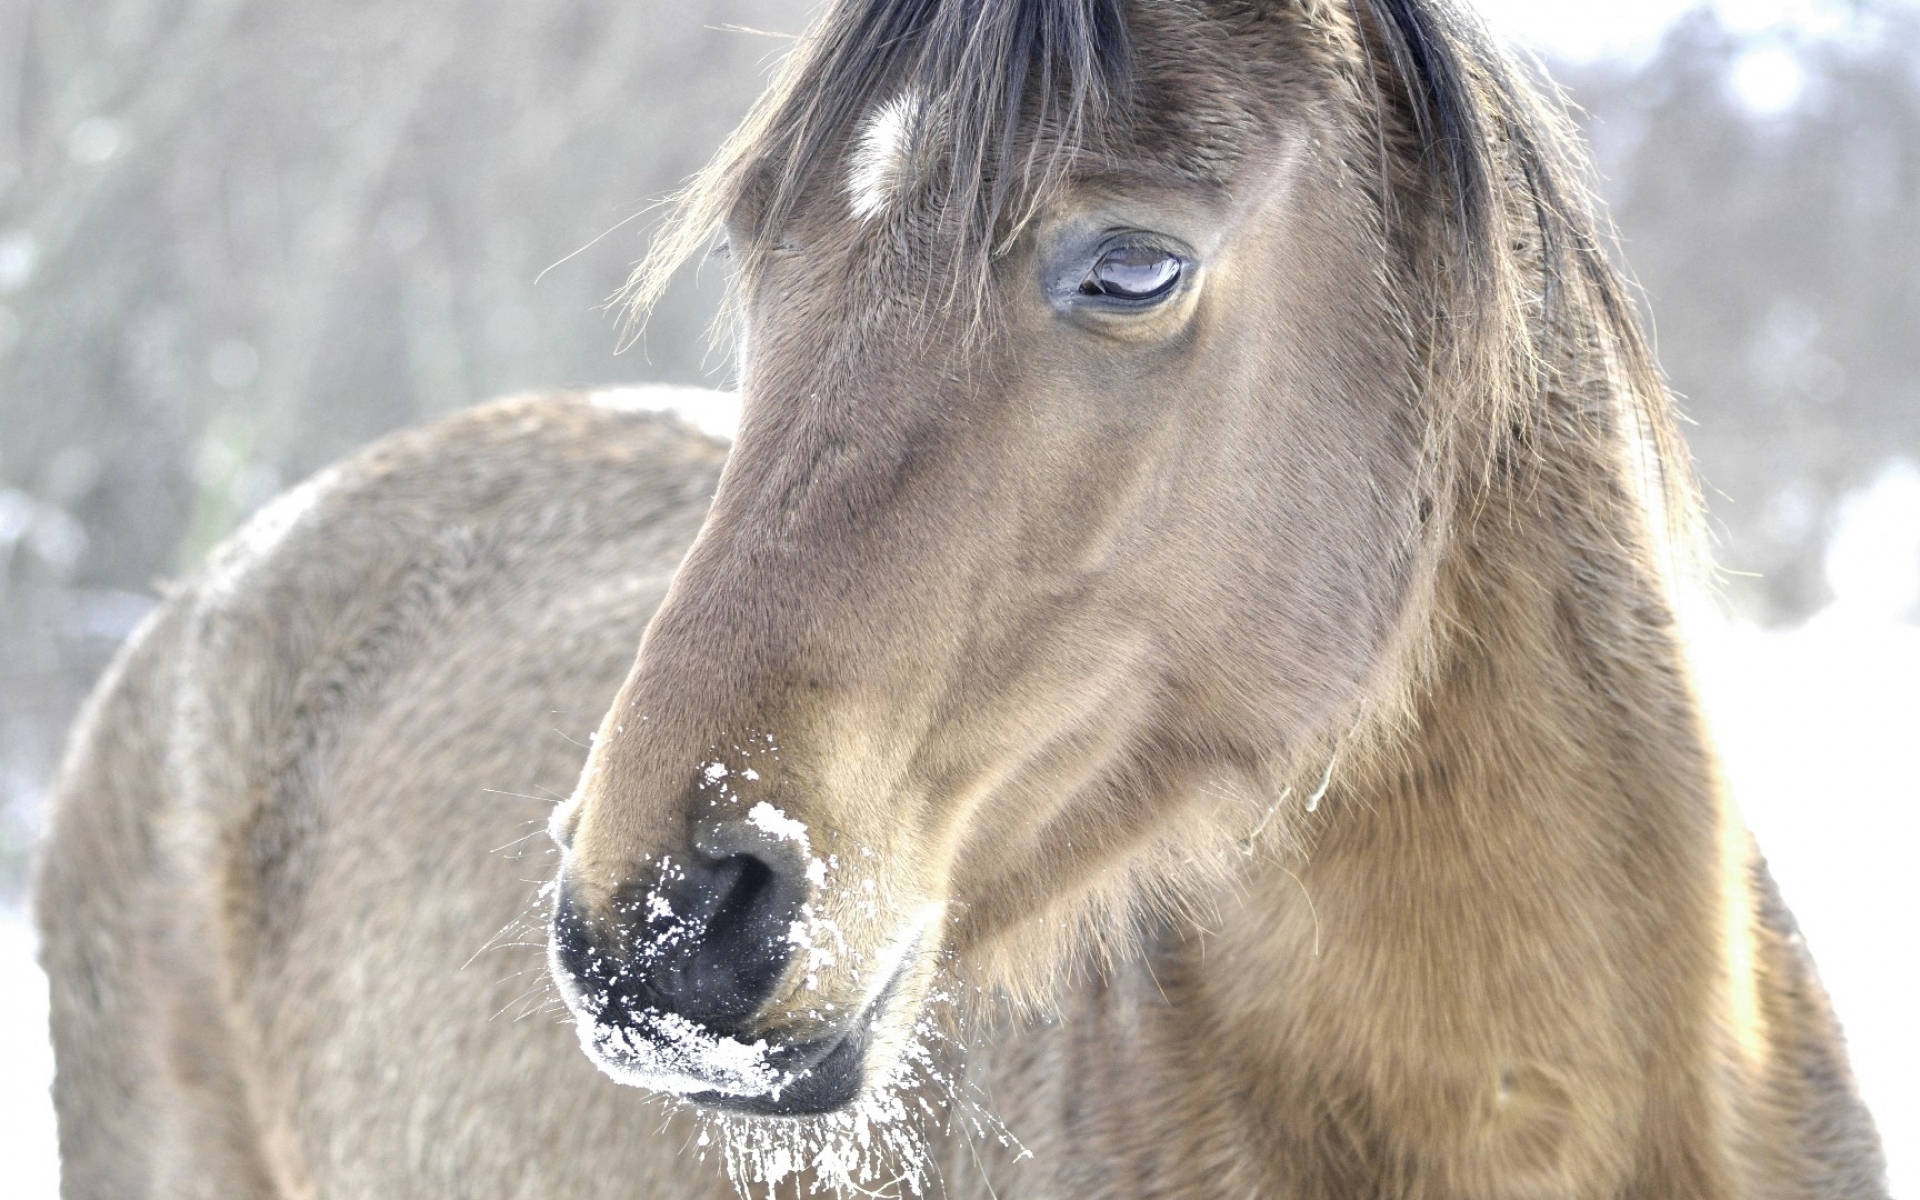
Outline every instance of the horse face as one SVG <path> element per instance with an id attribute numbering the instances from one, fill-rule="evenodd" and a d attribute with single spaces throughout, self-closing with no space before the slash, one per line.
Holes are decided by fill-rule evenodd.
<path id="1" fill-rule="evenodd" d="M 1306 106 L 1264 125 L 1224 180 L 1201 182 L 1154 165 L 1166 157 L 1146 142 L 1087 163 L 991 267 L 989 317 L 973 325 L 937 294 L 950 269 L 931 224 L 888 209 L 865 160 L 810 192 L 743 300 L 745 419 L 708 520 L 653 624 L 556 830 L 568 850 L 555 922 L 554 963 L 590 1053 L 614 1074 L 724 1107 L 787 1114 L 837 1109 L 885 1074 L 948 964 L 966 981 L 1033 991 L 1088 919 L 1116 922 L 1137 895 L 1244 834 L 1253 806 L 1342 730 L 1387 663 L 1414 585 L 1420 446 L 1407 331 L 1390 298 L 1378 216 Z"/>

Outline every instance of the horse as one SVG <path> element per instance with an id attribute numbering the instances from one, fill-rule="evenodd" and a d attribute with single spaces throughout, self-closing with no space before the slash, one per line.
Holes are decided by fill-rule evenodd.
<path id="1" fill-rule="evenodd" d="M 733 264 L 741 417 L 730 447 L 663 413 L 571 395 L 515 398 L 390 438 L 278 499 L 166 598 L 89 702 L 61 774 L 36 894 L 52 997 L 66 1198 L 766 1196 L 1588 1198 L 1885 1197 L 1884 1161 L 1809 957 L 1723 787 L 1690 680 L 1674 597 L 1694 569 L 1695 494 L 1664 387 L 1558 95 L 1450 0 L 835 0 L 792 53 L 771 91 L 682 200 L 633 284 L 641 308 L 689 256 L 720 245 Z"/>

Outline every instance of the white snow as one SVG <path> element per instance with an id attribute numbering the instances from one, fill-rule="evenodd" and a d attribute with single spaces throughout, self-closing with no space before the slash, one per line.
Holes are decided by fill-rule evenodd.
<path id="1" fill-rule="evenodd" d="M 930 1188 L 924 1130 L 960 1119 L 977 1134 L 1017 1147 L 1010 1134 L 974 1096 L 964 1092 L 942 1069 L 936 1047 L 947 1041 L 938 1014 L 951 1004 L 951 996 L 936 989 L 886 1070 L 847 1110 L 801 1122 L 771 1122 L 736 1119 L 706 1111 L 700 1114 L 713 1137 L 702 1136 L 701 1146 L 717 1140 L 720 1158 L 742 1194 L 779 1194 L 782 1182 L 810 1167 L 825 1186 L 824 1194 L 909 1197 L 927 1196 Z"/>
<path id="2" fill-rule="evenodd" d="M 1775 633 L 1707 617 L 1690 620 L 1697 673 L 1733 790 L 1808 944 L 1849 1040 L 1852 1066 L 1887 1147 L 1893 1195 L 1920 1195 L 1920 1033 L 1912 1017 L 1920 1006 L 1920 894 L 1920 773 L 1912 754 L 1920 732 L 1920 515 L 1920 471 L 1903 462 L 1846 503 L 1825 564 L 1835 601 L 1800 629 Z"/>
<path id="3" fill-rule="evenodd" d="M 1696 635 L 1696 664 L 1727 771 L 1740 806 L 1805 937 L 1849 1039 L 1852 1065 L 1887 1146 L 1894 1195 L 1920 1195 L 1920 1039 L 1913 1017 L 1920 1008 L 1920 873 L 1920 776 L 1912 753 L 1920 730 L 1920 626 L 1841 621 L 1829 614 L 1796 631 L 1778 634 L 1728 623 Z"/>
<path id="4" fill-rule="evenodd" d="M 749 823 L 776 838 L 794 842 L 805 848 L 810 846 L 807 827 L 804 823 L 787 815 L 784 811 L 765 801 L 757 802 L 748 812 Z"/>
<path id="5" fill-rule="evenodd" d="M 576 1014 L 576 1027 L 584 1052 L 605 1074 L 619 1082 L 668 1093 L 714 1092 L 751 1097 L 766 1094 L 784 1081 L 771 1062 L 768 1043 L 763 1039 L 750 1043 L 715 1035 L 677 1014 L 657 1014 L 646 1036 L 636 1037 L 626 1028 L 601 1024 L 584 1012 Z"/>
<path id="6" fill-rule="evenodd" d="M 741 411 L 741 397 L 736 393 L 673 385 L 636 385 L 597 390 L 589 394 L 588 399 L 592 406 L 627 412 L 654 412 L 673 414 L 700 432 L 731 442 L 737 433 Z"/>
<path id="7" fill-rule="evenodd" d="M 49 1088 L 54 1068 L 47 1032 L 48 999 L 45 980 L 35 961 L 35 939 L 26 917 L 17 911 L 0 911 L 0 1163 L 5 1163 L 5 1193 L 14 1200 L 57 1200 L 58 1171 L 54 1119 Z"/>

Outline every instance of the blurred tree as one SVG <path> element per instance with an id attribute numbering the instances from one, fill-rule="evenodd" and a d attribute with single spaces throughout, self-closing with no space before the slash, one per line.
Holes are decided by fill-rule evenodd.
<path id="1" fill-rule="evenodd" d="M 728 357 L 706 347 L 718 290 L 691 286 L 660 309 L 642 346 L 617 358 L 613 317 L 595 310 L 621 287 L 647 221 L 621 226 L 699 167 L 744 112 L 785 41 L 731 26 L 797 33 L 807 15 L 800 0 L 710 0 L 675 4 L 587 0 L 308 0 L 0 0 L 0 809 L 0 891 L 15 885 L 27 828 L 68 719 L 113 648 L 150 605 L 156 579 L 181 570 L 278 488 L 385 431 L 504 391 L 641 379 L 701 380 Z"/>
<path id="2" fill-rule="evenodd" d="M 1803 618 L 1828 599 L 1821 563 L 1840 500 L 1901 456 L 1920 462 L 1920 8 L 1886 0 L 1859 0 L 1843 28 L 1818 40 L 1782 34 L 1744 40 L 1729 33 L 1703 8 L 1675 26 L 1655 56 L 1639 66 L 1604 65 L 1556 72 L 1590 114 L 1589 131 L 1606 195 L 1652 309 L 1661 357 L 1695 425 L 1689 432 L 1719 536 L 1716 550 L 1738 607 L 1773 623 Z"/>

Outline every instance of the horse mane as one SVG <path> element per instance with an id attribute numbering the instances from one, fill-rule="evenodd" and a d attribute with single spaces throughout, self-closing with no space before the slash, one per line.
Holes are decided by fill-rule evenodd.
<path id="1" fill-rule="evenodd" d="M 1690 457 L 1676 427 L 1672 399 L 1641 321 L 1633 286 L 1619 264 L 1617 234 L 1592 191 L 1587 155 L 1563 94 L 1537 63 L 1518 60 L 1459 0 L 1321 0 L 1356 17 L 1363 60 L 1384 61 L 1390 78 L 1367 81 L 1377 106 L 1401 105 L 1414 143 L 1383 154 L 1384 199 L 1391 222 L 1405 205 L 1424 203 L 1438 234 L 1439 277 L 1427 280 L 1437 325 L 1426 384 L 1435 391 L 1432 459 L 1439 470 L 1489 472 L 1516 457 L 1514 442 L 1530 445 L 1539 422 L 1580 423 L 1590 432 L 1624 439 L 1633 480 L 1659 524 L 1649 530 L 1681 573 L 1698 567 L 1701 517 Z M 1366 44 L 1373 30 L 1384 45 Z"/>
<path id="2" fill-rule="evenodd" d="M 1642 460 L 1635 465 L 1646 500 L 1664 514 L 1666 542 L 1692 564 L 1699 520 L 1697 494 L 1669 395 L 1640 321 L 1631 286 L 1614 262 L 1615 234 L 1592 196 L 1584 151 L 1563 97 L 1539 70 L 1522 65 L 1459 0 L 1188 0 L 1178 5 L 1205 17 L 1294 20 L 1344 48 L 1340 64 L 1375 141 L 1381 214 L 1403 257 L 1434 259 L 1413 272 L 1428 295 L 1407 318 L 1424 360 L 1418 390 L 1430 397 L 1430 462 L 1438 474 L 1484 473 L 1543 417 L 1546 393 L 1601 377 Z M 910 94 L 921 102 L 914 129 L 921 197 L 937 221 L 949 291 L 928 298 L 983 311 L 992 259 L 1063 182 L 1072 161 L 1130 120 L 1136 80 L 1129 9 L 1141 0 L 837 0 L 802 39 L 772 87 L 709 165 L 680 196 L 624 293 L 636 321 L 642 319 L 678 269 L 738 221 L 730 248 L 740 282 L 750 281 L 777 245 L 783 225 L 820 172 L 842 162 L 858 124 L 885 99 Z"/>

